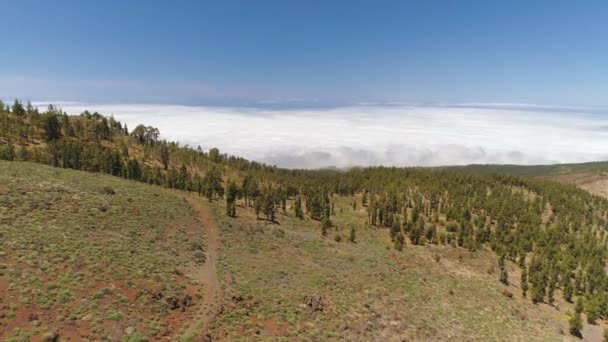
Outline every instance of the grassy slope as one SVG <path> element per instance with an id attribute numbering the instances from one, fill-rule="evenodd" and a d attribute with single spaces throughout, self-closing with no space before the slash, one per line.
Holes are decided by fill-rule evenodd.
<path id="1" fill-rule="evenodd" d="M 471 252 L 447 246 L 406 246 L 404 253 L 393 250 L 386 230 L 365 227 L 366 209 L 352 210 L 351 198 L 335 198 L 337 213 L 332 219 L 338 229 L 331 229 L 327 237 L 321 238 L 318 222 L 296 219 L 292 213 L 277 215 L 279 225 L 256 220 L 252 210 L 239 207 L 237 219 L 225 218 L 223 202 L 212 202 L 211 209 L 220 226 L 221 247 L 218 269 L 223 295 L 222 305 L 211 325 L 215 336 L 226 340 L 274 338 L 372 340 L 559 340 L 570 338 L 559 333 L 567 330 L 566 303 L 558 303 L 561 308 L 533 304 L 520 296 L 518 272 L 514 266 L 510 268 L 512 285 L 506 287 L 497 282 L 496 256 L 487 251 Z M 141 334 L 154 339 L 165 336 L 173 340 L 181 339 L 201 319 L 199 306 L 185 308 L 184 312 L 169 309 L 165 298 L 191 294 L 196 302 L 202 303 L 200 283 L 184 275 L 200 265 L 202 237 L 198 215 L 183 199 L 187 195 L 107 176 L 53 168 L 27 163 L 0 163 L 0 338 L 41 337 L 45 332 L 57 329 L 63 337 L 79 340 L 84 336 L 93 339 L 118 339 Z M 350 225 L 357 228 L 357 244 L 345 242 Z M 598 336 L 602 329 L 585 326 L 584 336 Z M 310 307 L 310 297 L 320 298 L 317 312 Z M 104 185 L 117 191 L 113 196 L 103 192 Z M 504 289 L 514 293 L 513 299 L 503 296 Z M 343 242 L 333 241 L 337 233 L 342 234 Z M 164 298 L 153 299 L 160 290 Z"/>
<path id="2" fill-rule="evenodd" d="M 162 189 L 109 176 L 59 169 L 28 163 L 0 162 L 0 336 L 1 340 L 29 336 L 36 339 L 53 330 L 59 331 L 61 337 L 79 341 L 83 336 L 93 339 L 111 338 L 116 339 L 139 334 L 150 337 L 157 335 L 179 336 L 179 330 L 194 314 L 194 308 L 171 310 L 170 297 L 181 299 L 188 293 L 196 304 L 200 290 L 194 282 L 181 275 L 182 271 L 202 263 L 204 242 L 197 213 L 180 196 Z M 101 190 L 106 185 L 117 192 L 113 195 Z"/>
<path id="3" fill-rule="evenodd" d="M 344 239 L 339 243 L 334 241 L 336 231 L 332 229 L 327 237 L 321 238 L 318 223 L 310 220 L 300 221 L 291 214 L 278 216 L 280 226 L 257 221 L 250 210 L 239 208 L 239 219 L 223 217 L 223 205 L 215 204 L 214 209 L 220 222 L 224 248 L 221 255 L 219 269 L 228 302 L 215 325 L 218 335 L 230 339 L 240 336 L 276 336 L 312 339 L 383 340 L 568 340 L 568 336 L 560 335 L 560 330 L 567 332 L 567 317 L 563 306 L 560 311 L 547 305 L 534 305 L 520 295 L 518 274 L 513 266 L 511 281 L 517 285 L 504 286 L 498 283 L 498 272 L 488 273 L 498 265 L 495 255 L 487 251 L 469 252 L 463 249 L 446 246 L 413 246 L 408 244 L 403 252 L 393 250 L 386 230 L 365 227 L 366 213 L 364 209 L 352 210 L 351 199 L 338 199 L 337 214 L 333 220 Z M 314 311 L 308 305 L 307 297 L 320 295 L 324 303 L 323 311 Z M 357 227 L 357 244 L 346 242 L 349 224 Z M 514 298 L 507 298 L 501 293 L 505 290 L 515 293 Z"/>

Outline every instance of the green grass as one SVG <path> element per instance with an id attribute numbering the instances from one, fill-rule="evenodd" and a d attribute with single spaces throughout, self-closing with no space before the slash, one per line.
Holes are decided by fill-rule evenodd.
<path id="1" fill-rule="evenodd" d="M 7 291 L 0 291 L 0 306 L 14 308 L 4 318 L 0 318 L 0 338 L 9 338 L 13 329 L 18 328 L 25 332 L 34 329 L 26 316 L 36 312 L 41 325 L 39 330 L 79 331 L 94 339 L 110 336 L 116 337 L 116 326 L 135 327 L 142 336 L 153 336 L 154 330 L 146 321 L 152 318 L 165 319 L 170 312 L 165 301 L 152 298 L 152 292 L 161 291 L 165 297 L 183 295 L 185 285 L 183 280 L 178 280 L 174 270 L 197 266 L 195 251 L 187 247 L 193 243 L 204 247 L 204 241 L 197 213 L 184 200 L 181 195 L 156 187 L 108 176 L 54 168 L 29 163 L 11 162 L 0 162 L 0 287 L 5 286 Z"/>

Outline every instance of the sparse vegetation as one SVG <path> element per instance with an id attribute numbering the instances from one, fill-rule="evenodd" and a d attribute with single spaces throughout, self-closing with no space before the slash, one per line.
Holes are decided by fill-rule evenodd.
<path id="1" fill-rule="evenodd" d="M 198 286 L 183 277 L 177 277 L 174 272 L 176 268 L 187 270 L 196 265 L 195 251 L 184 247 L 185 243 L 205 244 L 196 213 L 178 196 L 165 190 L 119 179 L 114 177 L 64 170 L 28 163 L 0 162 L 0 339 L 10 339 L 15 329 L 32 334 L 38 330 L 42 340 L 56 341 L 62 336 L 78 332 L 92 339 L 101 339 L 108 335 L 118 339 L 123 335 L 116 335 L 116 326 L 132 326 L 146 336 L 173 334 L 168 329 L 169 319 L 188 321 L 190 311 L 174 312 L 166 305 L 165 298 L 169 296 L 182 296 Z M 102 206 L 107 207 L 106 211 L 97 210 Z M 159 290 L 163 295 L 155 297 Z"/>
<path id="2" fill-rule="evenodd" d="M 1 230 L 0 281 L 6 277 L 13 310 L 0 319 L 1 327 L 20 327 L 20 311 L 33 308 L 52 313 L 53 322 L 43 321 L 39 330 L 87 319 L 92 337 L 106 335 L 109 321 L 123 322 L 144 306 L 150 310 L 149 322 L 130 320 L 133 332 L 124 335 L 138 339 L 168 334 L 168 323 L 185 325 L 189 318 L 170 313 L 190 307 L 180 302 L 185 293 L 197 299 L 196 286 L 180 269 L 202 265 L 206 259 L 202 237 L 188 232 L 198 225 L 191 208 L 170 189 L 180 190 L 183 196 L 206 197 L 212 204 L 227 242 L 221 258 L 224 288 L 235 295 L 217 324 L 223 328 L 243 324 L 243 330 L 259 329 L 270 316 L 285 335 L 298 336 L 299 332 L 313 339 L 371 337 L 371 331 L 386 330 L 387 321 L 373 321 L 370 331 L 348 326 L 349 319 L 377 317 L 371 293 L 395 298 L 385 315 L 400 314 L 387 325 L 410 340 L 449 337 L 421 317 L 453 324 L 481 339 L 498 339 L 491 331 L 498 318 L 520 328 L 521 338 L 554 336 L 533 320 L 513 320 L 517 312 L 532 310 L 544 318 L 544 311 L 531 303 L 558 305 L 578 300 L 568 328 L 582 330 L 581 314 L 592 324 L 608 318 L 606 259 L 608 201 L 572 186 L 536 179 L 488 172 L 489 168 L 364 168 L 341 172 L 332 170 L 286 170 L 227 155 L 214 148 L 207 152 L 160 139 L 160 132 L 154 127 L 139 125 L 131 132 L 120 122 L 93 112 L 71 117 L 52 105 L 43 113 L 18 101 L 12 106 L 0 106 L 0 159 L 12 161 L 0 163 L 0 224 Z M 406 291 L 417 291 L 441 301 L 448 287 L 454 298 L 484 297 L 475 308 L 484 312 L 486 302 L 500 315 L 483 327 L 473 326 L 475 311 L 461 302 L 452 303 L 451 312 L 429 306 L 424 299 Z M 297 311 L 297 302 L 282 285 L 305 298 L 317 298 L 324 310 Z M 76 181 L 76 173 L 61 168 L 87 171 L 122 177 L 132 182 L 94 173 Z M 422 316 L 408 317 L 412 300 Z M 352 299 L 340 293 L 357 294 L 364 290 L 371 292 Z M 417 322 L 412 328 L 400 324 L 402 318 Z M 57 167 L 53 169 L 14 160 L 37 162 Z M 342 279 L 341 274 L 358 274 L 362 279 Z M 329 313 L 345 320 L 314 318 Z M 278 289 L 278 298 L 270 298 L 267 289 Z M 236 331 L 222 331 L 225 336 L 236 337 Z M 461 273 L 448 273 L 456 263 Z M 430 290 L 436 283 L 444 286 L 440 291 Z M 498 272 L 483 272 L 494 268 L 498 257 Z M 512 289 L 518 277 L 520 289 Z M 311 323 L 313 327 L 302 327 L 301 322 Z M 257 265 L 268 265 L 268 269 L 260 270 Z"/>

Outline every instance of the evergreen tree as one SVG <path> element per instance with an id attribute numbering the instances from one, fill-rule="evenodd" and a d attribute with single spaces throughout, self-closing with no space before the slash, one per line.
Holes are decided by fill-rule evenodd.
<path id="1" fill-rule="evenodd" d="M 437 233 L 436 226 L 433 224 L 432 224 L 426 229 L 425 234 L 425 239 L 430 243 L 437 243 Z"/>
<path id="2" fill-rule="evenodd" d="M 409 230 L 409 234 L 412 244 L 417 245 L 421 243 L 421 237 L 423 233 L 424 227 L 424 222 L 421 218 L 420 220 L 416 219 L 419 223 L 414 223 Z"/>
<path id="3" fill-rule="evenodd" d="M 27 161 L 29 158 L 29 154 L 28 150 L 26 146 L 21 146 L 18 151 L 17 156 L 18 159 L 22 161 Z M 1 156 L 0 159 L 2 159 Z"/>
<path id="4" fill-rule="evenodd" d="M 527 296 L 527 292 L 529 288 L 528 281 L 528 272 L 526 267 L 524 266 L 522 270 L 521 277 L 521 288 L 523 297 L 525 297 Z"/>
<path id="5" fill-rule="evenodd" d="M 53 141 L 58 140 L 61 136 L 61 129 L 59 121 L 56 115 L 52 113 L 45 114 L 45 123 L 46 141 Z"/>
<path id="6" fill-rule="evenodd" d="M 400 224 L 398 220 L 394 220 L 391 227 L 390 232 L 391 241 L 394 241 L 395 237 L 401 232 L 401 228 Z"/>
<path id="7" fill-rule="evenodd" d="M 577 299 L 575 306 L 575 312 L 579 313 L 583 312 L 583 298 L 579 296 Z"/>
<path id="8" fill-rule="evenodd" d="M 302 212 L 302 207 L 301 196 L 297 196 L 294 205 L 295 216 L 300 219 L 302 220 L 304 217 L 303 210 Z"/>
<path id="9" fill-rule="evenodd" d="M 177 178 L 175 184 L 175 188 L 183 190 L 188 190 L 187 187 L 190 178 L 188 170 L 185 164 L 182 164 L 177 174 Z"/>
<path id="10" fill-rule="evenodd" d="M 14 103 L 12 107 L 12 113 L 18 116 L 25 116 L 26 114 L 25 108 L 23 106 L 21 102 L 16 99 L 15 99 Z"/>
<path id="11" fill-rule="evenodd" d="M 532 258 L 528 272 L 528 277 L 532 286 L 531 287 L 531 298 L 535 304 L 536 303 L 543 302 L 546 294 L 547 277 L 545 272 L 543 269 L 543 264 L 541 258 L 535 254 Z"/>
<path id="12" fill-rule="evenodd" d="M 127 178 L 134 180 L 140 180 L 141 174 L 141 169 L 139 164 L 137 160 L 133 159 L 129 159 L 127 163 Z"/>
<path id="13" fill-rule="evenodd" d="M 405 243 L 403 234 L 400 232 L 396 234 L 394 241 L 394 248 L 399 251 L 402 251 Z"/>
<path id="14" fill-rule="evenodd" d="M 499 259 L 500 279 L 501 282 L 506 285 L 509 285 L 508 272 L 506 266 L 505 256 L 506 255 L 502 254 Z"/>
<path id="15" fill-rule="evenodd" d="M 356 232 L 354 226 L 351 226 L 350 230 L 349 239 L 348 237 L 349 242 L 354 243 L 356 242 Z"/>
<path id="16" fill-rule="evenodd" d="M 238 194 L 238 189 L 235 183 L 231 181 L 229 181 L 226 186 L 225 196 L 226 198 L 226 212 L 229 217 L 236 217 L 236 201 Z"/>
<path id="17" fill-rule="evenodd" d="M 571 278 L 566 278 L 564 287 L 563 292 L 563 296 L 566 301 L 571 303 L 574 290 L 572 283 L 573 282 L 569 279 Z"/>
<path id="18" fill-rule="evenodd" d="M 261 198 L 257 197 L 254 201 L 254 210 L 256 214 L 256 219 L 259 219 L 259 217 L 262 207 Z"/>
<path id="19" fill-rule="evenodd" d="M 209 158 L 212 162 L 216 163 L 220 163 L 221 160 L 220 153 L 219 149 L 215 148 L 211 148 L 209 151 Z"/>
<path id="20" fill-rule="evenodd" d="M 204 193 L 206 197 L 210 200 L 215 196 L 223 197 L 223 189 L 221 183 L 221 173 L 218 169 L 212 168 L 205 175 L 202 180 L 203 184 Z"/>
<path id="21" fill-rule="evenodd" d="M 331 224 L 332 225 L 330 220 L 328 217 L 324 217 L 321 221 L 321 235 L 326 237 L 328 229 L 331 228 Z"/>
<path id="22" fill-rule="evenodd" d="M 570 334 L 574 336 L 581 337 L 582 323 L 581 316 L 580 312 L 576 311 L 572 316 L 569 321 L 569 330 Z"/>
<path id="23" fill-rule="evenodd" d="M 286 214 L 287 206 L 287 196 L 285 194 L 281 194 L 281 208 L 283 213 Z"/>
<path id="24" fill-rule="evenodd" d="M 161 163 L 162 163 L 165 170 L 167 170 L 169 163 L 170 159 L 169 150 L 168 146 L 166 142 L 165 143 L 164 141 L 160 147 L 160 157 Z"/>
<path id="25" fill-rule="evenodd" d="M 553 305 L 554 301 L 555 286 L 554 282 L 551 282 L 550 280 L 547 290 L 547 299 L 549 304 L 552 305 Z"/>
<path id="26" fill-rule="evenodd" d="M 0 160 L 6 160 L 11 161 L 15 159 L 15 153 L 14 148 L 12 144 L 8 144 L 6 145 L 0 145 Z"/>

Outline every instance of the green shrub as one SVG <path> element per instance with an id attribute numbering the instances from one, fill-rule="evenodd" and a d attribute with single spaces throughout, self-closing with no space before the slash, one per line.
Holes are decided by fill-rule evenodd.
<path id="1" fill-rule="evenodd" d="M 112 313 L 107 317 L 111 320 L 117 321 L 123 318 L 123 314 L 120 312 L 116 311 Z"/>
<path id="2" fill-rule="evenodd" d="M 107 186 L 102 187 L 101 192 L 103 194 L 111 195 L 115 195 L 116 192 L 115 191 L 111 186 Z"/>
<path id="3" fill-rule="evenodd" d="M 14 147 L 10 144 L 6 145 L 0 145 L 0 160 L 6 160 L 11 161 L 15 159 L 15 154 Z"/>

